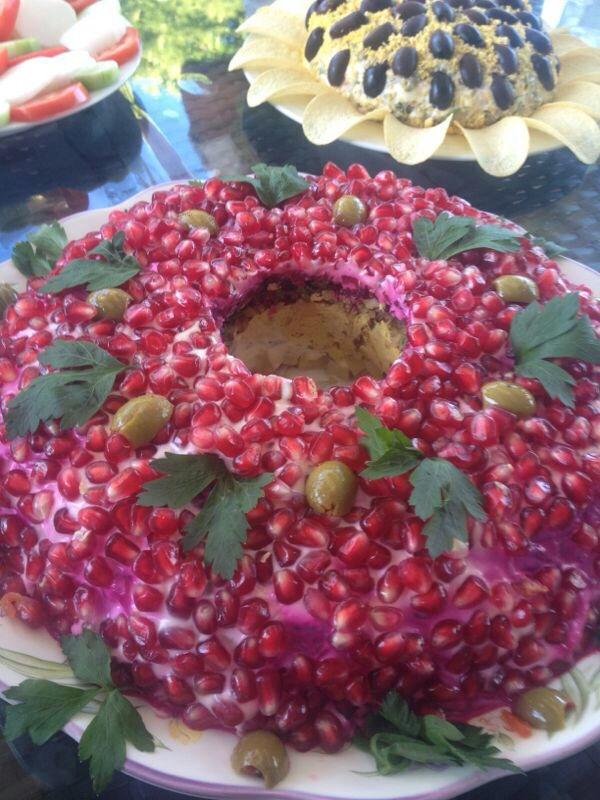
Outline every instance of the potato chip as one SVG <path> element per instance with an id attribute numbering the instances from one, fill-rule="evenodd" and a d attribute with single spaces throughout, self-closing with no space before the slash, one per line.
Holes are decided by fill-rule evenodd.
<path id="1" fill-rule="evenodd" d="M 599 64 L 600 62 L 600 48 L 586 46 L 581 40 L 578 48 L 570 49 L 564 57 L 567 61 L 581 57 L 587 59 L 592 63 Z"/>
<path id="2" fill-rule="evenodd" d="M 309 102 L 304 112 L 303 119 L 303 127 L 306 137 L 314 144 L 323 145 L 331 143 L 362 122 L 375 119 L 382 119 L 386 112 L 380 108 L 367 114 L 361 114 L 352 103 L 340 94 L 325 86 L 327 91 Z"/>
<path id="3" fill-rule="evenodd" d="M 325 85 L 317 81 L 308 71 L 299 68 L 293 69 L 283 69 L 278 67 L 261 72 L 251 83 L 247 96 L 247 102 L 250 107 L 255 107 L 270 99 L 274 99 L 279 96 L 290 95 L 317 95 L 321 93 L 330 91 Z"/>
<path id="4" fill-rule="evenodd" d="M 286 43 L 260 36 L 251 35 L 233 57 L 229 65 L 229 71 L 242 68 L 261 68 L 265 69 L 271 67 L 297 68 L 303 62 L 299 51 L 295 51 Z"/>
<path id="5" fill-rule="evenodd" d="M 290 13 L 299 18 L 303 23 L 312 0 L 275 0 L 271 7 L 281 9 Z"/>
<path id="6" fill-rule="evenodd" d="M 482 129 L 467 129 L 457 124 L 473 151 L 480 166 L 488 173 L 496 177 L 504 177 L 515 173 L 524 163 L 528 154 L 530 137 L 528 128 L 523 118 L 514 116 L 504 118 L 492 125 Z"/>
<path id="7" fill-rule="evenodd" d="M 393 115 L 388 113 L 384 120 L 383 127 L 384 139 L 390 153 L 394 159 L 404 164 L 413 165 L 421 163 L 431 157 L 443 142 L 452 121 L 452 114 L 438 125 L 428 128 L 418 128 L 409 126 L 397 120 Z"/>
<path id="8" fill-rule="evenodd" d="M 595 57 L 590 58 L 586 48 L 583 53 L 581 50 L 569 52 L 561 58 L 561 69 L 559 77 L 560 84 L 575 80 L 585 80 L 595 82 L 600 82 L 600 62 Z"/>
<path id="9" fill-rule="evenodd" d="M 549 104 L 539 109 L 532 117 L 525 119 L 528 126 L 551 136 L 563 143 L 567 147 L 584 163 L 592 164 L 600 157 L 600 128 L 596 122 L 590 115 L 579 109 L 572 107 L 562 108 Z"/>
<path id="10" fill-rule="evenodd" d="M 328 93 L 312 99 L 305 108 L 302 121 L 304 133 L 311 142 L 321 145 L 331 143 L 353 127 L 363 121 L 364 118 L 348 100 L 331 89 Z"/>
<path id="11" fill-rule="evenodd" d="M 589 114 L 597 120 L 600 120 L 600 85 L 585 81 L 575 81 L 562 86 L 558 86 L 553 100 L 551 106 L 572 107 L 579 108 Z"/>
<path id="12" fill-rule="evenodd" d="M 301 20 L 288 12 L 268 6 L 259 8 L 256 13 L 246 20 L 239 26 L 238 31 L 242 33 L 252 33 L 268 37 L 288 44 L 296 50 L 299 43 L 304 41 L 306 32 Z"/>
<path id="13" fill-rule="evenodd" d="M 581 48 L 583 44 L 581 39 L 568 33 L 558 32 L 551 32 L 550 37 L 556 54 L 560 57 L 573 50 Z"/>

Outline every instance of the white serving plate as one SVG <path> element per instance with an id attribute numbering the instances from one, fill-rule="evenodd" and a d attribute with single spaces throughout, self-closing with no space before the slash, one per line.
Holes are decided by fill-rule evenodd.
<path id="1" fill-rule="evenodd" d="M 125 83 L 130 79 L 137 69 L 141 60 L 141 48 L 133 59 L 131 59 L 119 68 L 119 79 L 113 84 L 98 91 L 91 92 L 88 100 L 84 103 L 74 108 L 39 121 L 31 123 L 10 123 L 0 129 L 0 138 L 24 132 L 36 127 L 57 121 L 76 114 L 97 104 L 115 92 Z"/>
<path id="2" fill-rule="evenodd" d="M 167 718 L 160 718 L 148 705 L 141 712 L 147 727 L 165 746 L 157 748 L 154 753 L 143 753 L 129 746 L 124 771 L 131 776 L 160 787 L 195 797 L 222 799 L 255 800 L 262 798 L 273 800 L 446 800 L 508 774 L 497 771 L 482 772 L 464 768 L 431 769 L 419 768 L 397 776 L 384 777 L 373 774 L 373 760 L 353 747 L 333 756 L 317 752 L 290 753 L 291 769 L 285 780 L 272 790 L 266 790 L 254 779 L 237 775 L 231 768 L 229 760 L 235 741 L 232 735 L 219 731 L 194 732 Z M 502 738 L 502 753 L 526 770 L 535 769 L 571 755 L 600 740 L 600 653 L 595 653 L 579 663 L 578 668 L 589 691 L 578 699 L 578 710 L 565 729 L 549 738 L 545 732 L 536 732 L 528 739 Z M 4 648 L 51 660 L 65 660 L 57 644 L 46 632 L 30 629 L 5 617 L 0 617 L 0 644 Z M 110 209 L 93 209 L 60 220 L 71 240 L 100 227 L 106 220 Z M 600 296 L 600 274 L 570 259 L 561 259 L 562 270 L 575 283 L 587 285 Z M 0 265 L 0 282 L 9 282 L 22 289 L 26 281 L 8 260 Z M 90 718 L 80 713 L 64 729 L 78 741 Z M 24 677 L 0 663 L 0 688 L 18 684 Z M 146 189 L 114 208 L 126 208 L 139 201 L 149 199 L 154 191 L 176 185 L 168 183 Z"/>

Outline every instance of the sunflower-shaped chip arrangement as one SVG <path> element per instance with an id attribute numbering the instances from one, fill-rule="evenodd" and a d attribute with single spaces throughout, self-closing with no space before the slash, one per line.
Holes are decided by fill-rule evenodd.
<path id="1" fill-rule="evenodd" d="M 447 2 L 436 0 L 429 4 L 412 0 L 395 4 L 390 0 L 327 0 L 312 4 L 307 15 L 308 34 L 304 57 L 317 77 L 336 87 L 363 112 L 384 108 L 399 120 L 415 127 L 428 127 L 444 121 L 452 109 L 454 121 L 469 128 L 481 128 L 512 114 L 526 117 L 551 98 L 558 76 L 558 60 L 549 37 L 542 31 L 540 20 L 527 9 L 524 0 L 508 0 L 502 4 L 515 9 L 514 13 L 490 0 Z"/>
<path id="2" fill-rule="evenodd" d="M 379 135 L 394 159 L 411 165 L 425 160 L 449 143 L 466 145 L 485 170 L 497 176 L 513 174 L 523 163 L 534 144 L 537 150 L 564 144 L 586 163 L 593 163 L 600 154 L 600 51 L 564 32 L 547 32 L 526 0 L 320 0 L 310 3 L 281 0 L 262 8 L 240 27 L 249 36 L 230 67 L 246 69 L 251 82 L 248 98 L 249 105 L 301 97 L 306 101 L 301 120 L 308 139 L 316 144 L 328 144 L 365 122 L 378 123 Z"/>

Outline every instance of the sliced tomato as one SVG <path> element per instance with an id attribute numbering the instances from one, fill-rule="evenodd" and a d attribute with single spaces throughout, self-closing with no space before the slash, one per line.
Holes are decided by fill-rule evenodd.
<path id="1" fill-rule="evenodd" d="M 57 46 L 30 52 L 15 57 L 8 61 L 8 68 L 12 67 L 24 61 L 39 57 L 53 57 L 67 51 L 67 48 L 61 45 L 57 45 Z"/>
<path id="2" fill-rule="evenodd" d="M 140 41 L 139 34 L 136 28 L 128 27 L 123 38 L 112 47 L 104 51 L 96 57 L 97 61 L 115 60 L 120 66 L 124 64 L 135 56 L 139 52 L 140 46 Z"/>
<path id="3" fill-rule="evenodd" d="M 89 93 L 81 83 L 76 83 L 55 92 L 40 96 L 22 105 L 11 107 L 10 119 L 14 122 L 34 122 L 46 119 L 55 115 L 69 110 L 86 102 L 89 98 Z"/>
<path id="4" fill-rule="evenodd" d="M 0 0 L 0 41 L 10 39 L 13 31 L 19 10 L 20 0 Z"/>
<path id="5" fill-rule="evenodd" d="M 75 11 L 78 14 L 86 8 L 98 1 L 96 0 L 68 0 L 69 3 Z"/>
<path id="6" fill-rule="evenodd" d="M 7 49 L 3 47 L 0 47 L 0 75 L 6 71 L 9 62 L 8 53 Z"/>

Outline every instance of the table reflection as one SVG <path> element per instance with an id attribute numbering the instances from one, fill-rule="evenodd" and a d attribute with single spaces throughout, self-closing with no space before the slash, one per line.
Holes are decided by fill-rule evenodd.
<path id="1" fill-rule="evenodd" d="M 412 168 L 400 165 L 389 157 L 340 142 L 317 148 L 306 140 L 300 127 L 266 104 L 254 110 L 245 105 L 246 81 L 241 73 L 227 73 L 227 63 L 238 45 L 237 24 L 267 0 L 212 0 L 203 4 L 194 0 L 121 0 L 125 14 L 142 30 L 144 47 L 141 65 L 128 87 L 97 106 L 66 120 L 0 141 L 0 184 L 5 190 L 0 198 L 0 259 L 7 256 L 14 241 L 39 222 L 85 207 L 85 199 L 68 192 L 85 192 L 90 208 L 119 202 L 152 183 L 247 170 L 257 160 L 279 163 L 292 161 L 304 171 L 319 171 L 328 159 L 344 165 L 361 160 L 372 171 L 390 168 L 424 186 L 441 185 L 482 207 L 519 220 L 536 234 L 559 240 L 577 258 L 600 268 L 599 236 L 593 223 L 600 178 L 597 167 L 585 167 L 564 149 L 530 158 L 517 175 L 499 180 L 486 175 L 475 163 L 432 160 Z M 533 5 L 552 22 L 574 25 L 578 33 L 593 42 L 600 34 L 600 3 L 594 0 L 534 0 Z"/>

